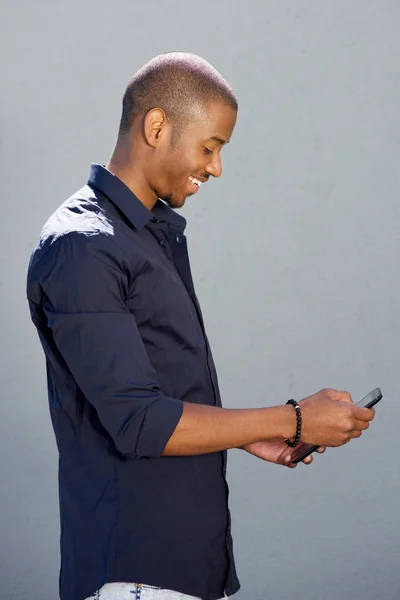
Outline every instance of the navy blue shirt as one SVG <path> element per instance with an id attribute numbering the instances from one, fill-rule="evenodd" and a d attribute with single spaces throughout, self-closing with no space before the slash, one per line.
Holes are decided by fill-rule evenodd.
<path id="1" fill-rule="evenodd" d="M 211 600 L 235 593 L 239 588 L 232 552 L 226 471 L 226 452 L 181 457 L 160 456 L 182 414 L 183 402 L 221 406 L 216 372 L 190 270 L 185 232 L 186 220 L 159 200 L 150 212 L 119 178 L 100 165 L 92 165 L 88 183 L 58 208 L 44 226 L 28 267 L 27 292 L 31 315 L 45 353 L 50 412 L 59 452 L 59 482 L 61 538 L 60 600 L 83 600 L 107 582 L 138 582 L 169 589 Z"/>

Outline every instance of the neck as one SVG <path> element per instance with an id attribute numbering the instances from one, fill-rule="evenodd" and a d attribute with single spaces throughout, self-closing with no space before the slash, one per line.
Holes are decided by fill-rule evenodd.
<path id="1" fill-rule="evenodd" d="M 121 180 L 149 210 L 152 210 L 158 199 L 157 195 L 147 182 L 142 169 L 142 162 L 134 151 L 132 147 L 126 140 L 119 138 L 116 144 L 109 160 L 105 166 L 111 172 Z"/>

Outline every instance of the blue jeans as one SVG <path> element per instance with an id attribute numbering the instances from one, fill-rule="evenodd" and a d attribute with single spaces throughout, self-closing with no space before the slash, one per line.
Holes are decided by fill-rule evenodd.
<path id="1" fill-rule="evenodd" d="M 92 596 L 85 600 L 203 600 L 200 598 L 196 597 L 171 590 L 165 589 L 143 584 L 115 582 L 106 584 Z M 226 600 L 228 598 L 225 594 L 222 598 Z"/>

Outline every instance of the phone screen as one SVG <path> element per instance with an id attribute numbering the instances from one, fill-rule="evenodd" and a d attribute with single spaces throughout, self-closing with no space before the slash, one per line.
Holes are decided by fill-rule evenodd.
<path id="1" fill-rule="evenodd" d="M 376 404 L 382 398 L 382 394 L 380 388 L 376 388 L 364 397 L 363 399 L 356 403 L 359 406 L 370 408 Z"/>

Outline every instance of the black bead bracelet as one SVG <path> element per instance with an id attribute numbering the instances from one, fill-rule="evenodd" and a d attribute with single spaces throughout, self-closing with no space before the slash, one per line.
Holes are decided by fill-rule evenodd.
<path id="1" fill-rule="evenodd" d="M 302 426 L 302 418 L 300 406 L 297 401 L 293 400 L 295 399 L 289 399 L 286 404 L 292 404 L 295 409 L 296 413 L 297 420 L 296 433 L 295 438 L 293 442 L 288 439 L 285 439 L 286 444 L 292 448 L 298 445 L 300 441 L 301 432 Z"/>

